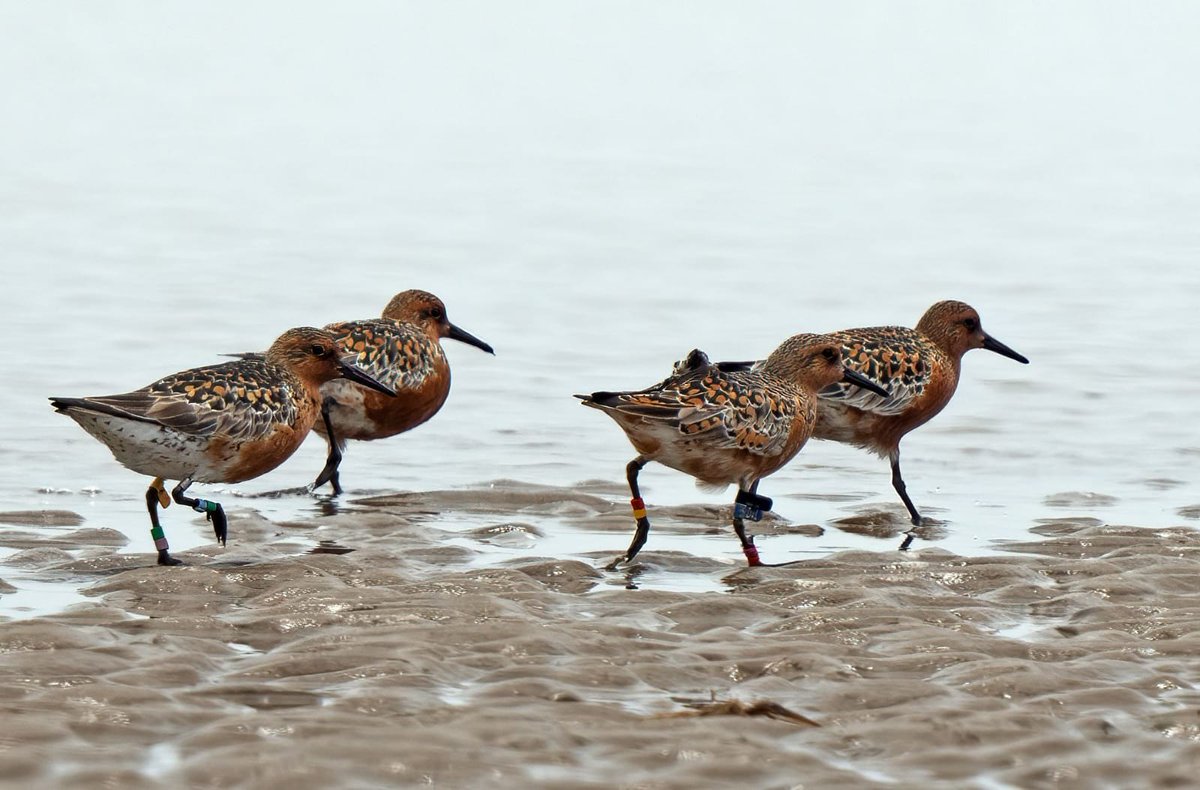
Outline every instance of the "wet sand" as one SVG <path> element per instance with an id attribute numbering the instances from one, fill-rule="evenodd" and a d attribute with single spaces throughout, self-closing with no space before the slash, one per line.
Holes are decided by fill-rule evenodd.
<path id="1" fill-rule="evenodd" d="M 0 570 L 80 586 L 89 600 L 45 616 L 0 623 L 0 776 L 7 787 L 348 787 L 395 786 L 591 788 L 780 787 L 1148 787 L 1191 786 L 1200 767 L 1200 533 L 1186 527 L 1152 530 L 1067 518 L 1044 522 L 1000 556 L 962 557 L 919 542 L 915 551 L 845 552 L 780 568 L 759 568 L 654 548 L 654 537 L 635 568 L 616 574 L 599 569 L 623 547 L 630 527 L 620 499 L 588 493 L 527 489 L 373 497 L 330 516 L 278 525 L 245 510 L 233 511 L 230 546 L 182 552 L 187 567 L 163 569 L 112 530 L 80 529 L 69 513 L 9 515 L 0 543 L 11 551 Z M 584 561 L 538 556 L 539 516 L 552 512 L 591 524 L 604 551 Z M 655 529 L 723 529 L 721 513 L 697 506 L 659 513 Z M 436 510 L 444 523 L 490 513 L 494 523 L 461 531 L 439 529 L 427 517 Z M 528 556 L 495 560 L 498 543 Z M 715 590 L 688 591 L 693 579 L 712 579 Z"/>

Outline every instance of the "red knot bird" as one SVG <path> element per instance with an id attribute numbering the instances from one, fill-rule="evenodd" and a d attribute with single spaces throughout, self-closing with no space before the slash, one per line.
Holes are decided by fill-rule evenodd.
<path id="1" fill-rule="evenodd" d="M 389 396 L 394 392 L 360 369 L 343 353 L 338 338 L 326 330 L 304 327 L 285 331 L 262 356 L 178 372 L 130 393 L 86 398 L 50 398 L 55 409 L 75 420 L 84 430 L 109 447 L 116 459 L 128 469 L 154 478 L 145 496 L 160 565 L 182 564 L 172 556 L 157 513 L 158 506 L 167 507 L 172 500 L 206 515 L 220 544 L 225 545 L 228 523 L 221 504 L 184 495 L 191 483 L 236 483 L 257 477 L 279 466 L 299 447 L 321 413 L 321 384 L 343 377 Z M 163 479 L 179 480 L 168 498 Z"/>
<path id="2" fill-rule="evenodd" d="M 636 530 L 627 552 L 607 567 L 631 561 L 646 542 L 650 526 L 638 485 L 638 473 L 651 460 L 695 477 L 702 484 L 722 487 L 734 482 L 738 487 L 732 522 L 749 565 L 762 565 L 752 538 L 745 535 L 744 520 L 758 521 L 773 501 L 756 493 L 760 479 L 777 471 L 795 456 L 810 437 L 817 417 L 817 391 L 836 382 L 845 382 L 886 397 L 888 393 L 866 377 L 843 364 L 841 345 L 827 336 L 800 334 L 785 341 L 762 363 L 751 368 L 744 364 L 714 365 L 697 349 L 676 366 L 671 376 L 657 385 L 634 392 L 599 392 L 577 396 L 588 406 L 602 410 L 617 422 L 639 454 L 626 466 Z"/>
<path id="3" fill-rule="evenodd" d="M 329 447 L 326 465 L 312 485 L 313 490 L 329 482 L 335 495 L 342 492 L 338 471 L 346 441 L 382 439 L 408 431 L 426 422 L 440 410 L 448 397 L 451 381 L 450 367 L 440 343 L 441 338 L 455 339 L 494 355 L 492 346 L 449 322 L 445 305 L 437 296 L 422 290 L 407 290 L 393 297 L 379 318 L 330 324 L 325 328 L 336 336 L 345 352 L 356 355 L 356 364 L 375 378 L 396 391 L 396 398 L 386 397 L 345 381 L 330 381 L 322 387 L 324 406 L 321 419 L 313 429 L 325 437 Z"/>
<path id="4" fill-rule="evenodd" d="M 892 484 L 909 512 L 914 527 L 922 524 L 922 517 L 908 495 L 899 464 L 901 439 L 909 432 L 930 420 L 948 404 L 956 389 L 960 375 L 962 357 L 969 349 L 984 348 L 1027 365 L 1028 359 L 984 332 L 976 309 L 960 301 L 940 301 L 928 309 L 914 329 L 895 326 L 849 329 L 829 334 L 840 343 L 845 364 L 889 389 L 891 395 L 885 396 L 833 383 L 820 392 L 820 409 L 814 437 L 855 445 L 889 458 L 892 471 Z M 907 548 L 912 538 L 911 532 L 901 548 Z"/>

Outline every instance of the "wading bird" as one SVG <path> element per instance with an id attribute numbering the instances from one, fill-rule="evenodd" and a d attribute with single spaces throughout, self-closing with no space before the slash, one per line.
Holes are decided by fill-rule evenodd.
<path id="1" fill-rule="evenodd" d="M 892 484 L 909 512 L 914 527 L 922 524 L 922 517 L 908 495 L 899 464 L 901 439 L 909 432 L 930 420 L 948 404 L 959 382 L 962 356 L 971 349 L 984 348 L 1027 365 L 1028 359 L 984 332 L 977 311 L 961 301 L 940 301 L 929 308 L 914 328 L 891 326 L 848 329 L 829 334 L 839 343 L 847 366 L 881 384 L 891 392 L 886 396 L 835 383 L 820 392 L 820 410 L 813 437 L 856 445 L 890 459 Z M 911 543 L 911 534 L 902 549 Z"/>
<path id="2" fill-rule="evenodd" d="M 191 483 L 235 483 L 255 478 L 277 467 L 299 447 L 321 413 L 321 385 L 340 377 L 392 397 L 393 391 L 360 369 L 343 353 L 338 339 L 326 330 L 304 327 L 285 331 L 263 355 L 176 373 L 130 393 L 86 398 L 50 398 L 55 409 L 75 420 L 84 430 L 109 447 L 116 459 L 129 469 L 154 478 L 145 496 L 160 565 L 178 565 L 182 562 L 170 555 L 168 543 L 158 517 L 157 506 L 168 507 L 171 500 L 205 514 L 222 546 L 227 540 L 227 520 L 221 504 L 184 495 Z M 163 479 L 179 480 L 168 498 Z"/>
<path id="3" fill-rule="evenodd" d="M 636 525 L 634 537 L 625 555 L 610 565 L 631 561 L 646 542 L 650 526 L 638 485 L 638 472 L 651 460 L 695 477 L 701 484 L 723 486 L 734 482 L 738 487 L 732 523 L 749 565 L 762 565 L 752 537 L 745 534 L 744 519 L 759 520 L 763 511 L 772 508 L 772 500 L 757 494 L 758 482 L 790 462 L 810 437 L 817 418 L 817 392 L 828 385 L 843 381 L 886 398 L 888 393 L 866 377 L 844 365 L 840 343 L 826 336 L 802 334 L 789 338 L 763 362 L 751 368 L 743 364 L 714 365 L 697 349 L 676 366 L 671 377 L 647 389 L 628 392 L 600 392 L 577 396 L 587 406 L 601 410 L 617 422 L 639 454 L 626 467 Z"/>

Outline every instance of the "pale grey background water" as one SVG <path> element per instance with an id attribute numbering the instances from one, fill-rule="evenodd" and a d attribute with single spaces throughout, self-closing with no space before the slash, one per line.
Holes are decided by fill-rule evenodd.
<path id="1" fill-rule="evenodd" d="M 620 482 L 632 452 L 617 427 L 569 398 L 572 392 L 646 386 L 693 346 L 725 359 L 761 356 L 792 332 L 915 321 L 932 301 L 953 297 L 974 303 L 991 333 L 1033 359 L 1027 368 L 982 351 L 970 354 L 957 398 L 935 422 L 905 440 L 905 473 L 917 504 L 949 523 L 945 548 L 976 553 L 1027 535 L 1038 519 L 1082 515 L 1146 527 L 1191 523 L 1179 510 L 1197 504 L 1200 301 L 1200 108 L 1196 5 L 1181 3 L 350 3 L 10 3 L 0 5 L 0 251 L 4 275 L 0 495 L 3 509 L 68 508 L 133 537 L 129 551 L 149 551 L 142 478 L 119 467 L 105 449 L 47 406 L 46 396 L 122 392 L 224 352 L 263 347 L 285 327 L 376 315 L 394 291 L 421 286 L 445 298 L 453 320 L 497 347 L 495 359 L 449 342 L 456 383 L 449 404 L 433 422 L 400 439 L 352 447 L 342 470 L 350 494 L 476 485 L 500 478 L 567 486 L 598 477 Z M 874 504 L 896 505 L 884 461 L 822 442 L 762 486 L 784 518 L 823 525 Z M 730 500 L 694 489 L 689 479 L 659 467 L 642 474 L 652 506 Z M 250 494 L 306 483 L 320 467 L 324 445 L 314 440 L 279 471 L 236 488 Z M 829 528 L 821 538 L 773 539 L 770 559 L 886 544 Z M 624 549 L 625 536 L 560 534 L 549 523 L 539 554 Z M 738 558 L 736 541 L 727 536 L 653 536 L 651 546 Z M 241 500 L 225 491 L 224 502 L 285 515 L 318 510 L 311 499 Z M 178 548 L 207 542 L 208 530 L 172 508 L 167 531 Z M 1095 492 L 1104 498 L 1056 506 L 1061 492 Z"/>

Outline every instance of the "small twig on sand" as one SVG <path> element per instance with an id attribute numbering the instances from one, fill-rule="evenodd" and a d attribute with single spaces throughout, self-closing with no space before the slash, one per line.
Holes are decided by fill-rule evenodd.
<path id="1" fill-rule="evenodd" d="M 736 716 L 764 716 L 772 719 L 791 722 L 798 725 L 820 727 L 819 723 L 803 715 L 794 712 L 776 703 L 762 700 L 751 703 L 745 703 L 738 700 L 718 702 L 689 704 L 690 710 L 659 714 L 653 718 L 676 718 L 729 715 Z"/>

